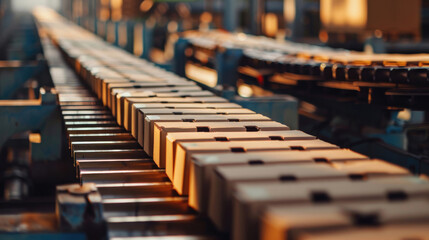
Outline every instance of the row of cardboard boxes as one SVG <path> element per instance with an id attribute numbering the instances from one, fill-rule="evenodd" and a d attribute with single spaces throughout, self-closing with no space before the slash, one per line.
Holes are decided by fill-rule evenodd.
<path id="1" fill-rule="evenodd" d="M 56 208 L 61 231 L 77 231 L 77 225 L 83 221 L 84 225 L 92 224 L 91 228 L 86 231 L 89 239 L 123 239 L 129 237 L 156 236 L 160 235 L 174 237 L 181 234 L 180 238 L 195 238 L 203 240 L 213 239 L 208 223 L 197 216 L 188 206 L 186 197 L 178 196 L 175 192 L 163 169 L 158 169 L 153 161 L 142 150 L 134 138 L 122 128 L 120 132 L 105 126 L 118 126 L 114 122 L 111 114 L 102 115 L 96 114 L 81 114 L 83 110 L 105 109 L 101 103 L 79 79 L 63 60 L 58 50 L 43 38 L 44 54 L 49 64 L 53 82 L 61 100 L 59 104 L 62 111 L 69 113 L 63 116 L 70 147 L 75 144 L 86 144 L 85 150 L 78 150 L 81 157 L 75 160 L 78 167 L 76 174 L 82 185 L 77 184 L 57 186 Z M 89 222 L 82 211 L 70 211 L 70 207 L 77 205 L 84 209 L 92 209 L 93 219 Z M 81 196 L 74 193 L 88 190 L 92 189 L 90 194 Z M 69 125 L 78 126 L 82 129 L 77 130 Z M 101 123 L 103 130 L 97 127 Z M 75 132 L 70 135 L 69 130 Z"/>
<path id="2" fill-rule="evenodd" d="M 429 183 L 426 179 L 412 176 L 409 171 L 381 160 L 375 160 L 317 139 L 303 132 L 291 130 L 287 127 L 202 90 L 193 83 L 162 70 L 115 48 L 94 37 L 83 34 L 81 29 L 74 28 L 70 29 L 57 18 L 54 27 L 50 28 L 50 21 L 40 21 L 54 41 L 58 44 L 68 60 L 97 96 L 112 112 L 119 124 L 131 133 L 148 155 L 153 157 L 156 164 L 165 170 L 177 192 L 182 195 L 188 195 L 188 204 L 202 215 L 207 215 L 221 232 L 231 232 L 233 239 L 254 239 L 260 236 L 266 239 L 315 239 L 333 236 L 340 238 L 342 231 L 352 232 L 359 228 L 358 234 L 370 234 L 375 228 L 364 228 L 387 225 L 383 228 L 377 227 L 378 239 L 391 239 L 387 230 L 397 223 L 403 230 L 400 234 L 407 234 L 410 229 L 422 230 L 422 226 L 428 226 L 429 214 L 428 210 Z M 103 153 L 92 152 L 97 148 L 104 149 L 110 144 L 112 148 L 125 149 L 117 154 L 144 154 L 134 140 L 75 142 L 82 130 L 97 137 L 101 134 L 120 134 L 124 131 L 112 121 L 99 121 L 87 120 L 94 123 L 97 127 L 79 127 L 80 121 L 67 121 L 73 157 L 78 164 L 80 159 L 89 159 Z M 86 110 L 63 109 L 63 117 L 93 117 L 110 115 L 108 110 L 90 108 Z M 59 101 L 71 101 L 66 96 Z M 152 181 L 158 180 L 146 175 Z"/>

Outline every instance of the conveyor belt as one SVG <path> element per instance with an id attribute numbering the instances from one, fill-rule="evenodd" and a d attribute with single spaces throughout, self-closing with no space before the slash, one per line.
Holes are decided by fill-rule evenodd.
<path id="1" fill-rule="evenodd" d="M 377 227 L 382 224 L 391 227 L 399 224 L 398 233 L 407 237 L 425 237 L 420 226 L 428 226 L 429 214 L 426 210 L 416 214 L 409 214 L 413 206 L 428 209 L 429 181 L 411 175 L 408 170 L 380 160 L 372 160 L 360 154 L 336 146 L 299 131 L 291 131 L 288 127 L 206 93 L 203 99 L 212 98 L 216 103 L 206 103 L 187 96 L 187 92 L 203 92 L 198 87 L 184 88 L 175 86 L 192 86 L 193 83 L 158 68 L 111 46 L 65 20 L 54 12 L 46 9 L 40 9 L 34 13 L 40 28 L 60 49 L 68 64 L 75 68 L 83 83 L 66 64 L 59 53 L 47 38 L 43 39 L 45 53 L 51 68 L 51 75 L 58 92 L 68 138 L 71 158 L 76 168 L 77 177 L 81 183 L 94 182 L 101 196 L 110 239 L 121 239 L 143 237 L 138 239 L 199 239 L 209 239 L 228 235 L 235 239 L 303 239 L 308 234 L 315 238 L 319 232 L 325 236 L 331 234 L 338 236 L 344 231 L 356 235 L 363 226 Z M 152 98 L 155 103 L 124 103 L 137 96 L 144 102 Z M 407 229 L 416 229 L 416 235 L 406 233 Z M 110 83 L 109 79 L 118 79 L 119 85 Z M 183 104 L 176 98 L 182 94 Z M 380 233 L 380 239 L 390 239 Z M 313 216 L 307 209 L 317 214 Z"/>
<path id="2" fill-rule="evenodd" d="M 281 91 L 301 97 L 325 91 L 338 92 L 340 97 L 342 92 L 346 91 L 364 102 L 400 107 L 427 108 L 426 103 L 429 95 L 428 54 L 370 54 L 340 49 L 335 49 L 286 41 L 282 42 L 259 36 L 226 33 L 214 30 L 210 32 L 189 32 L 183 36 L 189 43 L 183 51 L 187 52 L 183 60 L 185 64 L 184 74 L 190 78 L 205 83 L 203 78 L 195 76 L 195 72 L 203 72 L 209 69 L 224 68 L 217 66 L 220 62 L 216 56 L 228 49 L 231 49 L 231 56 L 237 50 L 241 51 L 237 69 L 238 77 L 246 83 L 259 86 L 272 91 Z"/>
<path id="3" fill-rule="evenodd" d="M 353 82 L 358 81 L 377 83 L 388 83 L 418 85 L 427 87 L 429 82 L 427 72 L 427 63 L 429 59 L 429 55 L 425 54 L 370 54 L 340 49 L 335 49 L 292 42 L 279 42 L 269 38 L 240 34 L 231 34 L 218 31 L 214 31 L 207 33 L 190 32 L 185 36 L 196 49 L 210 56 L 214 50 L 221 48 L 236 48 L 243 49 L 244 58 L 242 64 L 258 68 L 267 68 L 274 67 L 277 72 L 311 76 L 318 77 L 323 77 L 327 80 L 333 80 Z M 324 80 L 319 78 L 314 79 L 315 80 Z M 198 57 L 194 55 L 198 59 L 204 59 Z"/>
<path id="4" fill-rule="evenodd" d="M 76 172 L 81 183 L 90 182 L 95 183 L 103 199 L 104 215 L 108 225 L 110 239 L 124 239 L 128 237 L 141 236 L 173 235 L 173 239 L 213 239 L 212 229 L 210 224 L 205 219 L 198 216 L 188 205 L 186 196 L 180 196 L 174 191 L 171 183 L 165 175 L 165 170 L 157 167 L 151 158 L 147 156 L 134 138 L 114 121 L 110 111 L 105 108 L 67 66 L 62 57 L 48 39 L 44 39 L 44 50 L 51 67 L 51 75 L 59 95 L 60 104 L 69 141 L 70 151 L 77 167 Z"/>

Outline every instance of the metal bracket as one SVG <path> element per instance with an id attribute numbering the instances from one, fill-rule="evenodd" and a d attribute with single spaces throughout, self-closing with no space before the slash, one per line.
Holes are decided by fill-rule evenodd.
<path id="1" fill-rule="evenodd" d="M 56 203 L 56 213 L 59 226 L 61 231 L 85 232 L 88 238 L 89 239 L 106 239 L 107 237 L 106 224 L 103 218 L 103 208 L 101 196 L 94 183 L 86 183 L 82 185 L 73 184 L 57 186 Z"/>
<path id="2" fill-rule="evenodd" d="M 61 159 L 62 140 L 62 125 L 60 109 L 57 103 L 58 101 L 58 96 L 54 89 L 46 90 L 42 88 L 40 90 L 40 98 L 35 100 L 0 100 L 0 147 L 3 147 L 10 137 L 15 134 L 27 131 L 31 131 L 39 133 L 41 137 L 40 143 L 32 143 L 31 149 L 32 161 L 51 161 Z"/>
<path id="3" fill-rule="evenodd" d="M 241 58 L 243 55 L 243 50 L 235 48 L 219 48 L 216 54 L 216 70 L 218 74 L 218 80 L 217 85 L 236 86 L 236 83 L 239 77 L 237 71 Z"/>
<path id="4" fill-rule="evenodd" d="M 185 69 L 186 61 L 185 63 L 186 58 L 185 51 L 186 53 L 186 48 L 190 45 L 189 40 L 184 38 L 179 38 L 174 47 L 174 56 L 173 71 L 178 75 L 182 77 L 186 77 Z"/>
<path id="5" fill-rule="evenodd" d="M 27 63 L 19 61 L 0 61 L 0 99 L 11 99 L 17 91 L 22 87 L 25 82 L 31 78 L 39 78 L 42 73 L 48 68 L 46 61 L 40 59 L 39 61 Z M 39 83 L 43 83 L 43 79 L 39 79 Z"/>

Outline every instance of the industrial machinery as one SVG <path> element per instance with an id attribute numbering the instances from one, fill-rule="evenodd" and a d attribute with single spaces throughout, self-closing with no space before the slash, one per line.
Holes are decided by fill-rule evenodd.
<path id="1" fill-rule="evenodd" d="M 0 239 L 127 239 L 131 240 L 292 239 L 426 239 L 429 235 L 429 172 L 428 106 L 429 94 L 428 54 L 375 54 L 298 42 L 265 36 L 211 29 L 196 29 L 177 34 L 170 71 L 134 51 L 144 49 L 145 25 L 133 21 L 100 20 L 97 14 L 107 11 L 110 19 L 133 13 L 132 1 L 64 1 L 63 12 L 44 7 L 35 8 L 31 14 L 12 14 L 9 1 L 1 0 L 0 75 L 0 188 L 2 192 L 0 210 Z M 303 13 L 319 5 L 310 0 L 299 6 Z M 298 22 L 289 22 L 292 33 Z"/>

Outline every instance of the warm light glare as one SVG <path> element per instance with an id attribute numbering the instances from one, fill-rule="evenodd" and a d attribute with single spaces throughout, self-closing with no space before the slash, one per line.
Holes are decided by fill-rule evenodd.
<path id="1" fill-rule="evenodd" d="M 278 29 L 278 19 L 276 14 L 272 13 L 269 13 L 264 16 L 264 24 L 265 34 L 270 37 L 275 37 L 277 33 Z"/>
<path id="2" fill-rule="evenodd" d="M 284 16 L 287 23 L 291 23 L 294 21 L 296 13 L 296 7 L 295 0 L 284 0 Z"/>
<path id="3" fill-rule="evenodd" d="M 207 12 L 203 12 L 205 13 L 202 13 L 200 17 L 200 21 L 203 23 L 208 23 L 212 22 L 213 18 L 211 13 Z"/>
<path id="4" fill-rule="evenodd" d="M 100 0 L 101 5 L 104 6 L 108 6 L 110 1 L 108 0 Z"/>
<path id="5" fill-rule="evenodd" d="M 113 21 L 117 21 L 121 20 L 122 16 L 122 10 L 120 9 L 113 10 L 112 8 L 112 13 L 111 18 Z"/>
<path id="6" fill-rule="evenodd" d="M 366 25 L 367 17 L 367 0 L 348 0 L 347 3 L 347 11 L 346 9 L 347 17 L 347 22 L 349 26 L 356 27 L 363 27 Z"/>
<path id="7" fill-rule="evenodd" d="M 113 9 L 117 9 L 122 7 L 123 0 L 122 2 L 122 0 L 112 0 L 110 1 L 111 5 L 112 10 Z"/>
<path id="8" fill-rule="evenodd" d="M 176 33 L 172 33 L 168 38 L 166 45 L 165 44 L 164 58 L 168 60 L 172 59 L 174 56 L 174 48 L 175 44 L 179 38 L 179 35 Z"/>
<path id="9" fill-rule="evenodd" d="M 42 139 L 41 140 L 41 135 L 38 133 L 30 133 L 29 136 L 29 141 L 32 143 L 41 143 Z"/>
<path id="10" fill-rule="evenodd" d="M 253 95 L 253 91 L 251 87 L 249 85 L 245 84 L 241 84 L 238 88 L 237 91 L 240 96 L 243 97 L 247 98 L 252 96 Z"/>
<path id="11" fill-rule="evenodd" d="M 102 7 L 100 8 L 99 17 L 101 21 L 105 21 L 109 19 L 110 15 L 109 9 L 105 7 Z"/>
<path id="12" fill-rule="evenodd" d="M 167 28 L 169 33 L 173 33 L 178 31 L 178 23 L 176 21 L 172 21 L 168 23 Z"/>
<path id="13" fill-rule="evenodd" d="M 111 11 L 112 11 L 111 15 L 111 19 L 114 21 L 116 21 L 121 20 L 122 16 L 122 7 L 123 1 L 121 0 L 112 0 L 110 1 L 111 7 Z"/>
<path id="14" fill-rule="evenodd" d="M 203 67 L 198 66 L 188 63 L 185 66 L 185 71 L 186 77 L 201 83 L 210 87 L 215 87 L 217 84 L 217 73 L 215 70 Z"/>
<path id="15" fill-rule="evenodd" d="M 137 23 L 139 24 L 135 24 L 134 29 L 134 43 L 133 51 L 134 55 L 139 56 L 141 56 L 143 53 L 143 24 L 141 23 Z"/>
<path id="16" fill-rule="evenodd" d="M 324 26 L 330 26 L 341 27 L 348 28 L 346 27 L 359 28 L 365 28 L 367 21 L 367 0 L 321 0 L 320 7 L 320 17 L 322 22 Z"/>
<path id="17" fill-rule="evenodd" d="M 319 33 L 319 40 L 324 43 L 327 43 L 329 39 L 328 33 L 324 30 L 321 30 Z"/>
<path id="18" fill-rule="evenodd" d="M 397 118 L 402 120 L 405 121 L 409 121 L 411 118 L 411 111 L 409 109 L 405 109 L 401 111 L 398 114 Z"/>
<path id="19" fill-rule="evenodd" d="M 153 1 L 151 0 L 144 0 L 140 5 L 140 9 L 142 12 L 146 12 L 150 10 L 151 9 L 153 5 Z"/>

